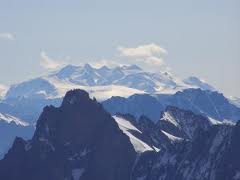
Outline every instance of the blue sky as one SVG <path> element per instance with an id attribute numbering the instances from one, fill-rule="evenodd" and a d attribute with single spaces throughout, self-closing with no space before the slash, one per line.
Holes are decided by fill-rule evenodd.
<path id="1" fill-rule="evenodd" d="M 139 61 L 139 57 L 128 57 L 121 49 L 141 47 L 151 44 L 166 50 L 157 56 L 165 66 L 170 67 L 177 76 L 184 77 L 194 75 L 204 79 L 227 95 L 240 96 L 239 70 L 240 64 L 240 0 L 203 0 L 199 1 L 185 0 L 180 1 L 146 0 L 123 0 L 119 1 L 107 0 L 95 1 L 91 0 L 65 1 L 67 0 L 49 1 L 43 0 L 39 1 L 21 0 L 0 0 L 0 83 L 11 84 L 46 73 L 49 69 L 41 65 L 42 60 L 47 58 L 58 64 L 93 62 L 98 63 L 102 62 L 135 63 L 154 70 L 161 66 L 152 65 L 143 61 Z"/>

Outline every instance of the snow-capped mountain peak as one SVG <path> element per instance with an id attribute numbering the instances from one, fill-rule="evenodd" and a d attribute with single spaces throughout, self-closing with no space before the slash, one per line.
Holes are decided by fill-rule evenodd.
<path id="1" fill-rule="evenodd" d="M 79 66 L 69 65 L 68 65 L 64 67 L 56 73 L 53 75 L 55 75 L 59 78 L 61 79 L 68 78 L 70 76 L 79 69 Z"/>
<path id="2" fill-rule="evenodd" d="M 203 90 L 208 90 L 215 91 L 215 88 L 210 85 L 203 80 L 200 79 L 194 76 L 191 76 L 183 80 L 183 82 L 191 86 L 199 88 Z"/>
<path id="3" fill-rule="evenodd" d="M 133 94 L 139 93 L 162 94 L 172 94 L 187 88 L 197 88 L 213 90 L 211 86 L 204 82 L 192 77 L 187 80 L 182 80 L 171 73 L 161 72 L 147 72 L 136 65 L 129 65 L 119 66 L 112 68 L 105 66 L 98 68 L 93 68 L 90 64 L 86 64 L 82 66 L 68 65 L 56 72 L 43 77 L 40 77 L 11 86 L 6 96 L 7 98 L 12 97 L 39 97 L 50 98 L 63 97 L 67 90 L 79 88 L 84 89 L 95 95 L 98 100 L 103 100 L 115 96 L 127 97 Z"/>
<path id="4" fill-rule="evenodd" d="M 178 135 L 181 134 L 186 138 L 191 139 L 195 136 L 195 134 L 199 132 L 199 130 L 206 130 L 210 127 L 211 123 L 209 119 L 203 116 L 199 115 L 195 115 L 193 112 L 189 111 L 185 111 L 173 106 L 168 106 L 164 112 L 162 113 L 162 117 L 159 122 L 159 126 L 168 127 L 166 131 L 166 133 L 169 129 L 174 131 Z M 172 134 L 171 131 L 170 134 Z"/>

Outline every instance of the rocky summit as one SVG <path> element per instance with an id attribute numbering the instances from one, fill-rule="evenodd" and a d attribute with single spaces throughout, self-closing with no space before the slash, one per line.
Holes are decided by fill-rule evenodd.
<path id="1" fill-rule="evenodd" d="M 51 106 L 45 107 L 38 121 L 34 135 L 30 141 L 26 141 L 20 138 L 16 138 L 11 149 L 0 163 L 0 179 L 11 180 L 23 179 L 27 180 L 61 180 L 72 179 L 76 180 L 80 178 L 87 180 L 102 179 L 107 180 L 120 179 L 130 179 L 131 171 L 136 155 L 134 149 L 127 136 L 119 129 L 117 124 L 111 116 L 102 107 L 96 100 L 90 99 L 87 92 L 80 90 L 68 91 L 64 98 L 62 105 L 58 108 Z"/>

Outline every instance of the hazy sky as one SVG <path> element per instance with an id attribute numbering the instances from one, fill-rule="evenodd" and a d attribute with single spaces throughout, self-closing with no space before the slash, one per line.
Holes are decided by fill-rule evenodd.
<path id="1" fill-rule="evenodd" d="M 50 69 L 66 63 L 77 64 L 90 61 L 98 63 L 118 62 L 123 63 L 134 63 L 155 69 L 162 63 L 171 68 L 176 75 L 183 77 L 194 75 L 204 79 L 227 95 L 240 96 L 240 11 L 240 0 L 203 0 L 199 1 L 187 0 L 175 1 L 155 0 L 100 0 L 96 1 L 90 0 L 57 0 L 43 0 L 39 1 L 25 0 L 0 0 L 0 83 L 11 84 L 46 73 Z"/>

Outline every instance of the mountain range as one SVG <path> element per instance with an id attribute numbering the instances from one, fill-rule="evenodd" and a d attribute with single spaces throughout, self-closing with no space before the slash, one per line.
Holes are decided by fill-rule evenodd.
<path id="1" fill-rule="evenodd" d="M 194 89 L 199 89 L 208 96 L 212 97 L 212 92 L 218 91 L 210 85 L 196 77 L 191 77 L 184 79 L 179 78 L 168 72 L 147 72 L 135 65 L 123 66 L 118 66 L 114 68 L 110 68 L 106 66 L 99 68 L 95 68 L 86 63 L 84 66 L 78 66 L 68 65 L 57 71 L 44 76 L 39 77 L 16 84 L 4 89 L 2 100 L 0 100 L 0 112 L 10 114 L 25 120 L 31 123 L 35 122 L 40 113 L 42 108 L 47 105 L 60 105 L 61 99 L 68 90 L 80 88 L 88 91 L 91 97 L 95 97 L 98 101 L 102 102 L 114 97 L 130 98 L 130 96 L 139 95 L 150 95 L 159 101 L 159 96 L 162 105 L 161 109 L 163 110 L 166 105 L 174 105 L 178 107 L 179 103 L 170 103 L 164 101 L 174 101 L 175 97 L 177 98 L 181 96 L 181 92 L 190 99 L 196 94 Z M 236 106 L 236 100 L 226 98 L 223 103 L 228 103 L 228 101 Z M 159 117 L 159 112 L 149 116 L 155 120 Z M 231 117 L 228 115 L 224 119 L 234 120 L 239 117 Z M 199 109 L 198 105 L 195 104 L 195 109 Z M 219 119 L 215 114 L 212 118 Z M 226 114 L 234 114 L 235 113 L 228 112 Z M 172 96 L 174 98 L 163 98 Z M 192 92 L 187 90 L 189 89 L 193 89 Z"/>
<path id="2" fill-rule="evenodd" d="M 120 66 L 113 68 L 109 68 L 106 66 L 99 68 L 95 68 L 88 64 L 83 65 L 85 66 L 78 66 L 68 65 L 56 72 L 51 73 L 47 75 L 26 81 L 10 86 L 10 87 L 5 96 L 6 99 L 19 98 L 46 98 L 50 99 L 63 97 L 67 90 L 75 88 L 80 88 L 89 91 L 90 95 L 95 97 L 101 101 L 109 98 L 113 96 L 117 96 L 128 97 L 128 95 L 145 93 L 152 94 L 172 94 L 187 88 L 200 88 L 203 90 L 214 90 L 214 88 L 208 84 L 195 77 L 190 77 L 183 80 L 175 76 L 168 72 L 161 72 L 155 73 L 151 72 L 147 72 L 135 65 L 124 66 Z"/>
<path id="3" fill-rule="evenodd" d="M 53 105 L 57 107 L 61 105 L 62 99 L 67 91 L 73 89 L 83 89 L 89 92 L 90 97 L 94 97 L 101 102 L 104 108 L 114 116 L 119 113 L 124 114 L 130 114 L 138 118 L 144 115 L 154 122 L 156 122 L 160 119 L 160 115 L 168 106 L 172 106 L 191 111 L 198 115 L 202 115 L 207 117 L 217 124 L 222 123 L 234 123 L 240 119 L 240 110 L 239 103 L 237 98 L 227 98 L 206 82 L 196 77 L 191 77 L 184 79 L 177 77 L 171 73 L 167 72 L 148 72 L 135 65 L 129 65 L 119 66 L 112 68 L 105 66 L 99 68 L 95 68 L 88 64 L 81 66 L 68 65 L 55 72 L 16 84 L 8 87 L 0 85 L 0 113 L 9 115 L 18 119 L 22 119 L 29 124 L 29 128 L 2 121 L 3 125 L 2 132 L 10 133 L 7 132 L 13 132 L 11 137 L 5 139 L 0 146 L 1 151 L 0 156 L 7 152 L 8 148 L 13 142 L 14 136 L 19 136 L 28 138 L 33 135 L 33 128 L 44 107 L 48 105 Z M 16 126 L 21 129 L 29 129 L 26 136 L 24 131 L 17 133 L 13 133 L 18 131 L 13 130 Z M 4 133 L 0 137 L 4 139 Z"/>
<path id="4" fill-rule="evenodd" d="M 15 180 L 19 179 L 50 180 L 145 180 L 224 180 L 228 179 L 236 180 L 240 179 L 240 160 L 238 155 L 240 151 L 240 142 L 238 138 L 240 135 L 240 125 L 238 121 L 236 124 L 222 123 L 216 124 L 210 119 L 187 110 L 183 110 L 169 105 L 162 113 L 158 121 L 154 122 L 150 120 L 145 116 L 141 116 L 137 119 L 133 116 L 129 114 L 117 114 L 113 116 L 105 110 L 101 104 L 97 102 L 95 98 L 90 98 L 89 94 L 83 90 L 72 90 L 67 93 L 59 107 L 50 106 L 46 106 L 38 119 L 33 137 L 29 140 L 17 137 L 8 152 L 0 162 L 0 179 Z"/>
<path id="5" fill-rule="evenodd" d="M 159 120 L 159 116 L 163 110 L 164 111 L 167 106 L 173 106 L 181 108 L 181 109 L 190 110 L 195 113 L 203 115 L 210 118 L 214 121 L 227 122 L 235 122 L 240 120 L 240 108 L 231 103 L 224 95 L 220 93 L 215 91 L 196 89 L 186 89 L 172 95 L 162 94 L 153 95 L 147 94 L 136 94 L 131 96 L 127 98 L 117 96 L 109 99 L 103 102 L 103 105 L 107 111 L 114 115 L 116 113 L 128 113 L 138 117 L 145 115 L 154 121 Z"/>
<path id="6" fill-rule="evenodd" d="M 147 72 L 135 65 L 123 66 L 119 66 L 112 68 L 105 66 L 99 68 L 95 68 L 86 63 L 84 66 L 78 66 L 68 65 L 57 71 L 52 73 L 16 84 L 8 87 L 3 85 L 0 86 L 0 113 L 23 119 L 33 127 L 42 110 L 47 105 L 52 105 L 59 106 L 66 91 L 79 88 L 87 90 L 91 97 L 96 97 L 103 104 L 104 108 L 113 115 L 117 113 L 129 113 L 138 118 L 143 114 L 155 122 L 159 120 L 161 112 L 163 112 L 167 106 L 175 106 L 186 110 L 190 110 L 197 114 L 201 114 L 210 118 L 214 121 L 237 121 L 240 117 L 239 108 L 236 97 L 230 99 L 226 98 L 214 88 L 210 85 L 196 77 L 191 77 L 184 79 L 179 78 L 168 72 Z M 0 148 L 7 150 L 12 142 L 12 140 Z"/>

